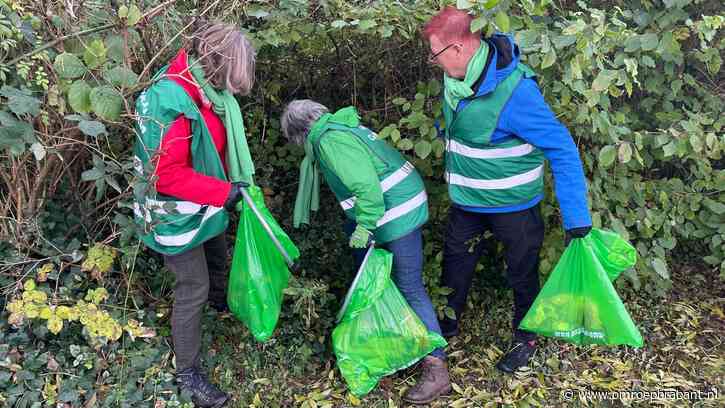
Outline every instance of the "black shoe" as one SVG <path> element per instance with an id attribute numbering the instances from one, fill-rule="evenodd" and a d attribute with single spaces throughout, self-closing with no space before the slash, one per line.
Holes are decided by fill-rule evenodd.
<path id="1" fill-rule="evenodd" d="M 176 381 L 179 385 L 182 391 L 186 389 L 192 396 L 192 401 L 196 407 L 205 408 L 219 408 L 225 405 L 229 398 L 229 395 L 223 392 L 213 384 L 209 382 L 207 378 L 202 374 L 198 368 L 194 367 L 190 367 L 177 373 L 176 377 Z"/>
<path id="2" fill-rule="evenodd" d="M 445 317 L 439 321 L 440 327 L 442 332 L 442 336 L 447 339 L 449 339 L 460 334 L 458 326 L 458 321 L 447 317 Z"/>
<path id="3" fill-rule="evenodd" d="M 514 341 L 510 350 L 496 365 L 497 368 L 502 371 L 508 373 L 512 373 L 519 368 L 527 365 L 533 354 L 536 349 L 536 340 L 531 340 L 529 341 Z"/>
<path id="4" fill-rule="evenodd" d="M 209 306 L 213 309 L 217 311 L 219 313 L 228 313 L 231 311 L 230 310 L 226 301 L 221 301 L 221 302 L 209 300 Z"/>

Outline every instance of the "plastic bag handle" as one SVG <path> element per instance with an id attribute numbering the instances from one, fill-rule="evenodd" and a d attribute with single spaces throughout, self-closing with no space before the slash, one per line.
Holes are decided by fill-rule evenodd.
<path id="1" fill-rule="evenodd" d="M 352 295 L 362 273 L 375 246 L 375 241 L 370 239 L 369 245 L 363 260 L 347 292 L 342 306 L 337 315 L 336 324 L 340 322 L 349 303 Z"/>

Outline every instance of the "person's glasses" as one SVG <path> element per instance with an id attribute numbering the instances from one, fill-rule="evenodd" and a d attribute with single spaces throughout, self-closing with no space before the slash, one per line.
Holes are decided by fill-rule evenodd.
<path id="1" fill-rule="evenodd" d="M 441 50 L 438 52 L 434 54 L 430 53 L 428 57 L 428 62 L 432 64 L 435 63 L 438 57 L 439 56 L 448 49 L 457 44 L 452 43 L 445 47 Z"/>

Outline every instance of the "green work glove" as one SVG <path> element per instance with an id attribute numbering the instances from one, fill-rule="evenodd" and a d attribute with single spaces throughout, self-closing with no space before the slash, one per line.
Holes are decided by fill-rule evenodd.
<path id="1" fill-rule="evenodd" d="M 355 229 L 350 238 L 349 245 L 352 248 L 365 248 L 372 237 L 372 233 L 368 230 L 360 225 L 357 225 L 356 229 Z"/>

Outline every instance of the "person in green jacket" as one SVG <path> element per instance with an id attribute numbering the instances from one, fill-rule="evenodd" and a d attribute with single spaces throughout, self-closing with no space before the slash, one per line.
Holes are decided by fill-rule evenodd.
<path id="1" fill-rule="evenodd" d="M 300 169 L 300 181 L 294 213 L 294 226 L 309 222 L 309 212 L 318 210 L 319 182 L 319 168 L 349 220 L 347 228 L 350 233 L 349 247 L 353 248 L 357 264 L 362 262 L 362 251 L 372 240 L 393 253 L 392 279 L 408 303 L 430 332 L 441 333 L 434 309 L 422 281 L 423 260 L 421 227 L 428 219 L 427 197 L 422 179 L 413 166 L 399 152 L 377 137 L 375 133 L 361 125 L 358 114 L 354 107 L 343 108 L 333 114 L 324 106 L 311 100 L 294 100 L 286 107 L 281 120 L 284 135 L 291 142 L 304 146 L 306 155 Z M 445 355 L 443 349 L 436 349 L 422 360 L 423 374 L 420 381 L 403 396 L 405 400 L 415 403 L 428 403 L 451 389 Z"/>

